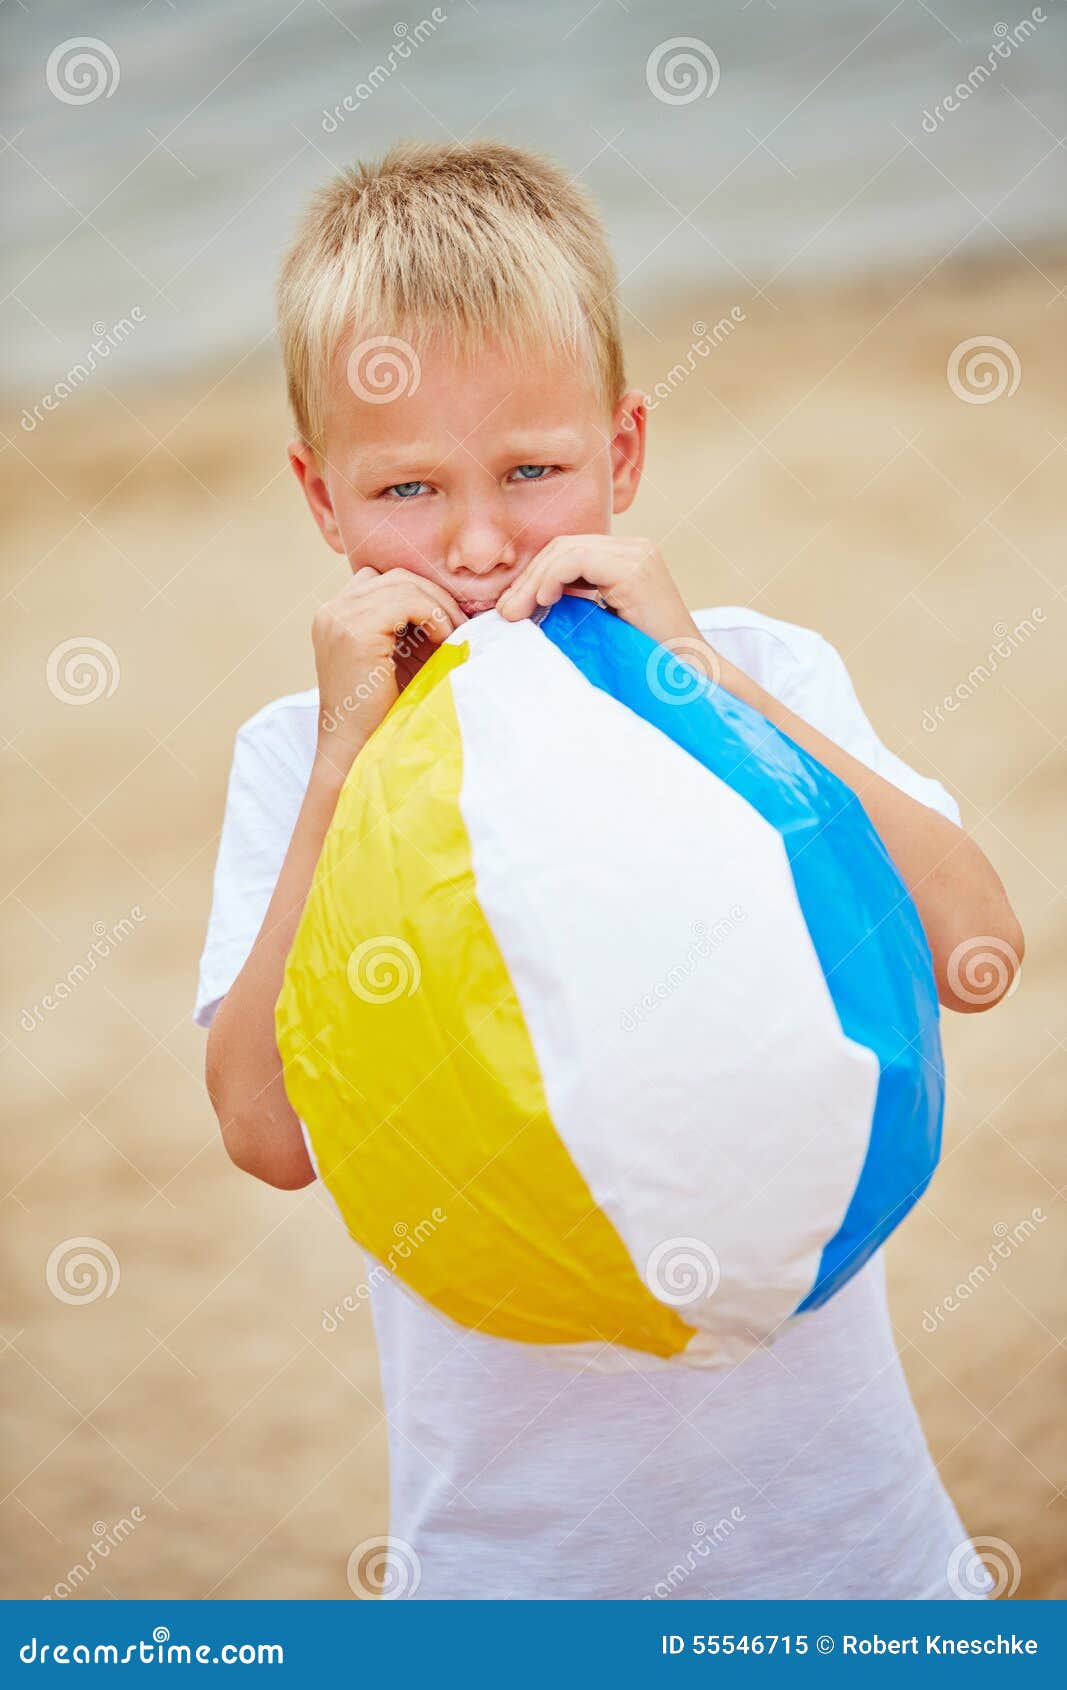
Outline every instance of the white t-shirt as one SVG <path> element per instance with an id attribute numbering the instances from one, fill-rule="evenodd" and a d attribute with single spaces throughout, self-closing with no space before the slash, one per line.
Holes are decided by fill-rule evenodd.
<path id="1" fill-rule="evenodd" d="M 880 1253 L 836 1297 L 798 1322 L 777 1344 L 723 1373 L 689 1370 L 568 1375 L 548 1366 L 525 1346 L 448 1325 L 386 1273 L 372 1275 L 372 1301 L 390 1446 L 391 1533 L 405 1591 L 420 1598 L 949 1598 L 958 1594 L 961 1557 L 975 1584 L 966 1533 L 933 1465 L 902 1374 L 888 1315 Z M 318 698 L 314 689 L 271 702 L 237 733 L 194 1017 L 205 1027 L 248 956 L 273 892 L 309 779 L 317 736 Z M 884 747 L 863 713 L 840 655 L 818 634 L 743 607 L 694 612 L 697 624 L 721 654 L 877 773 L 958 824 L 959 808 L 939 783 L 921 776 Z"/>

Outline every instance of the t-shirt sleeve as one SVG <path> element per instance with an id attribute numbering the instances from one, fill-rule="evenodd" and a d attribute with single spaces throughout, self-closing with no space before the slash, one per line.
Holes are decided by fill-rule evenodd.
<path id="1" fill-rule="evenodd" d="M 264 733 L 262 721 L 252 723 L 237 731 L 214 877 L 212 903 L 201 961 L 193 1018 L 197 1025 L 209 1027 L 220 1003 L 247 960 L 270 903 L 304 797 L 307 781 L 296 766 Z"/>
<path id="2" fill-rule="evenodd" d="M 957 802 L 939 781 L 922 775 L 882 744 L 860 703 L 844 660 L 834 646 L 815 631 L 749 613 L 747 623 L 727 612 L 708 611 L 694 611 L 694 618 L 709 643 L 792 710 L 872 770 L 958 826 L 962 822 Z"/>
<path id="3" fill-rule="evenodd" d="M 844 660 L 834 646 L 814 632 L 807 647 L 785 676 L 779 695 L 789 708 L 883 778 L 959 826 L 962 820 L 957 802 L 938 780 L 923 776 L 892 751 L 879 738 L 860 703 Z"/>

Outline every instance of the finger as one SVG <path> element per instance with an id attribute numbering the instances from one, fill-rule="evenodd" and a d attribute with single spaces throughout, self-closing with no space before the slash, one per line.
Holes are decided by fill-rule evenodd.
<path id="1" fill-rule="evenodd" d="M 425 606 L 428 600 L 437 607 L 441 617 L 447 625 L 446 634 L 465 623 L 469 619 L 448 592 L 437 584 L 404 569 L 395 569 L 383 574 L 370 570 L 372 581 L 364 583 L 363 591 L 358 595 L 357 602 L 362 606 L 369 600 L 374 604 L 376 617 L 384 607 L 396 607 L 396 623 L 402 624 L 411 619 L 407 612 L 409 606 L 420 605 Z"/>
<path id="2" fill-rule="evenodd" d="M 437 597 L 460 615 L 463 620 L 467 619 L 452 594 L 435 580 L 414 570 L 401 566 L 395 566 L 378 574 L 378 579 L 391 585 L 406 584 L 418 591 L 426 592 Z"/>
<path id="3" fill-rule="evenodd" d="M 451 594 L 437 583 L 428 581 L 422 582 L 423 590 L 430 594 L 443 608 L 451 620 L 454 628 L 461 626 L 470 619 Z"/>
<path id="4" fill-rule="evenodd" d="M 440 607 L 449 620 L 452 628 L 458 627 L 470 620 L 450 593 L 439 584 L 405 569 L 398 569 L 390 572 L 389 580 L 398 586 L 410 586 L 416 596 L 420 595 L 433 599 Z"/>
<path id="5" fill-rule="evenodd" d="M 443 620 L 437 608 L 433 607 L 422 614 L 412 613 L 410 619 L 396 627 L 393 651 L 394 658 L 403 659 L 415 657 L 429 646 L 437 647 L 444 643 L 451 631 Z"/>
<path id="6" fill-rule="evenodd" d="M 409 629 L 422 630 L 435 644 L 439 644 L 468 619 L 458 607 L 452 606 L 448 593 L 440 596 L 421 587 L 405 592 L 400 590 L 401 584 L 397 583 L 397 590 L 390 598 L 375 606 L 378 626 L 383 632 L 388 627 L 398 638 L 406 635 Z"/>
<path id="7" fill-rule="evenodd" d="M 635 573 L 647 564 L 655 550 L 648 541 L 640 538 L 621 538 L 602 536 L 577 536 L 576 541 L 579 548 L 580 574 L 572 574 L 568 568 L 560 576 L 564 583 L 563 592 L 606 602 L 609 608 L 617 608 L 618 595 L 625 591 Z"/>
<path id="8" fill-rule="evenodd" d="M 496 601 L 495 609 L 507 619 L 515 619 L 527 613 L 516 607 L 525 602 L 526 588 L 531 576 L 532 563 L 528 562 L 513 579 Z"/>
<path id="9" fill-rule="evenodd" d="M 370 593 L 376 593 L 383 589 L 395 590 L 397 586 L 409 586 L 417 591 L 427 593 L 436 598 L 457 627 L 468 619 L 455 600 L 442 586 L 403 567 L 380 571 L 370 566 L 363 566 L 356 570 L 339 595 L 339 599 L 363 599 Z"/>
<path id="10" fill-rule="evenodd" d="M 497 601 L 497 610 L 509 620 L 517 620 L 529 616 L 540 601 L 538 594 L 543 582 L 548 564 L 559 555 L 562 537 L 556 537 L 545 545 L 528 563 Z"/>
<path id="11" fill-rule="evenodd" d="M 369 566 L 362 566 L 354 571 L 337 596 L 339 598 L 352 598 L 361 597 L 376 582 L 383 578 L 378 572 Z"/>
<path id="12" fill-rule="evenodd" d="M 588 588 L 597 580 L 596 546 L 604 543 L 604 536 L 559 536 L 548 543 L 531 562 L 521 577 L 510 587 L 497 608 L 509 619 L 518 619 L 530 615 L 537 606 L 549 606 L 557 602 L 569 584 L 576 581 Z M 609 568 L 605 579 L 611 579 Z"/>

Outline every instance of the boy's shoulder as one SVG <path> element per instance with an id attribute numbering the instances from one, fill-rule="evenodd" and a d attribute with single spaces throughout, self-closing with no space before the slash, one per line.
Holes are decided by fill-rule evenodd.
<path id="1" fill-rule="evenodd" d="M 319 697 L 317 686 L 306 690 L 281 696 L 265 704 L 239 726 L 236 735 L 235 755 L 267 758 L 285 763 L 293 772 L 306 773 L 313 759 L 318 731 Z"/>
<path id="2" fill-rule="evenodd" d="M 318 707 L 318 687 L 312 687 L 302 691 L 283 695 L 263 705 L 238 728 L 238 733 L 247 737 L 258 737 L 293 728 L 302 729 L 310 715 L 313 720 Z"/>
<path id="3" fill-rule="evenodd" d="M 833 645 L 814 629 L 773 617 L 750 606 L 730 605 L 699 608 L 691 613 L 699 629 L 719 651 L 765 689 L 780 697 L 802 685 L 824 684 L 831 675 L 837 678 L 845 671 L 843 661 Z"/>
<path id="4" fill-rule="evenodd" d="M 822 635 L 814 629 L 770 616 L 750 606 L 727 605 L 701 608 L 692 612 L 693 618 L 702 629 L 713 629 L 718 633 L 752 637 L 759 645 L 768 649 L 776 647 L 783 658 L 790 661 L 805 660 L 820 649 L 832 649 Z"/>

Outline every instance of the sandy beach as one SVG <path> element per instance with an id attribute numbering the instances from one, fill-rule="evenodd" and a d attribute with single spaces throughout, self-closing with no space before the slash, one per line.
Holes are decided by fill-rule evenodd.
<path id="1" fill-rule="evenodd" d="M 286 1195 L 244 1179 L 226 1162 L 202 1084 L 203 1037 L 191 1013 L 234 730 L 267 700 L 313 682 L 309 627 L 315 607 L 342 584 L 343 567 L 315 534 L 284 459 L 287 424 L 278 367 L 265 350 L 236 363 L 125 387 L 106 369 L 27 428 L 14 410 L 0 467 L 8 535 L 8 910 L 4 1064 L 12 1124 L 4 1150 L 9 1267 L 3 1290 L 8 1386 L 5 1595 L 348 1598 L 348 1554 L 387 1525 L 387 1464 L 372 1332 L 365 1308 L 329 1333 L 322 1320 L 363 1278 L 362 1262 L 318 1188 Z M 1031 266 L 919 269 L 878 286 L 778 288 L 735 313 L 732 293 L 679 295 L 625 323 L 633 382 L 656 394 L 646 483 L 623 531 L 657 538 L 691 605 L 742 604 L 820 630 L 844 655 L 861 700 L 885 743 L 957 795 L 964 820 L 1007 884 L 1029 942 L 1021 989 L 992 1015 L 944 1019 L 949 1088 L 944 1165 L 888 1251 L 894 1324 L 926 1437 L 970 1533 L 991 1540 L 1018 1597 L 1067 1597 L 1062 1548 L 1067 1518 L 1062 1327 L 1065 1044 L 1062 881 L 1064 352 L 1065 266 L 1038 252 Z M 57 1297 L 52 1252 L 77 1238 L 107 1244 L 105 1295 Z M 963 342 L 993 337 L 994 397 L 968 374 Z M 67 1578 L 102 1543 L 88 1577 Z"/>

